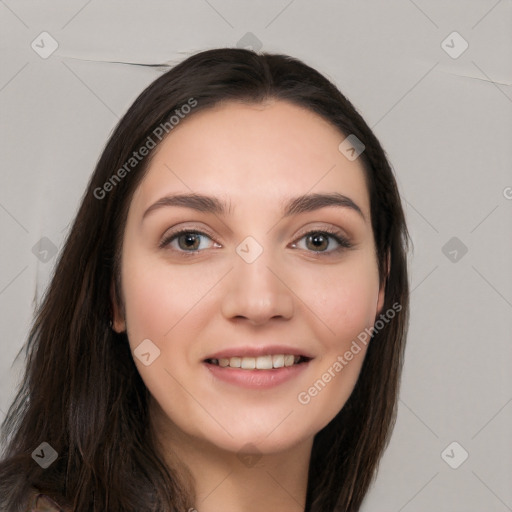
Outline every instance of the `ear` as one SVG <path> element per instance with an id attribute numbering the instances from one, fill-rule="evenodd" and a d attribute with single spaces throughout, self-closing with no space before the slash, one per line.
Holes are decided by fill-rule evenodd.
<path id="1" fill-rule="evenodd" d="M 386 257 L 385 268 L 385 276 L 381 281 L 379 290 L 377 308 L 377 316 L 381 313 L 384 305 L 385 299 L 385 293 L 386 283 L 389 275 L 390 269 L 390 255 L 389 250 Z"/>
<path id="2" fill-rule="evenodd" d="M 121 311 L 122 308 L 119 307 L 119 300 L 117 296 L 116 289 L 114 281 L 111 282 L 110 293 L 111 304 L 112 316 L 112 328 L 115 332 L 120 333 L 126 331 L 126 324 L 124 318 L 124 312 Z"/>

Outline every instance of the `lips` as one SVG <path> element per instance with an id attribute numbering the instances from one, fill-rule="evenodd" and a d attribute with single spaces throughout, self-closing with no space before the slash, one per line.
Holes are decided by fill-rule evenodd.
<path id="1" fill-rule="evenodd" d="M 270 349 L 239 349 L 221 352 L 217 354 L 219 357 L 210 357 L 203 360 L 204 367 L 215 380 L 211 383 L 222 381 L 235 386 L 260 391 L 273 388 L 278 385 L 282 385 L 297 378 L 306 371 L 312 358 L 306 355 L 289 353 L 298 351 L 288 348 L 271 349 L 272 354 L 266 353 L 255 356 L 241 355 L 249 353 L 260 352 Z M 232 353 L 241 354 L 229 357 L 221 357 Z"/>
<path id="2" fill-rule="evenodd" d="M 272 345 L 274 346 L 242 347 L 222 350 L 208 357 L 203 361 L 206 365 L 215 375 L 243 385 L 253 385 L 264 386 L 274 384 L 283 379 L 285 380 L 293 374 L 292 370 L 302 368 L 313 358 L 310 353 L 296 347 Z"/>

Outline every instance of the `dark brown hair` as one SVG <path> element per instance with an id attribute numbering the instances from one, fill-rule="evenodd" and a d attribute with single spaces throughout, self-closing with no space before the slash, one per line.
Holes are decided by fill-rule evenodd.
<path id="1" fill-rule="evenodd" d="M 26 367 L 23 382 L 3 424 L 2 438 L 5 445 L 0 466 L 0 510 L 24 511 L 30 490 L 43 492 L 76 512 L 115 512 L 184 511 L 193 506 L 193 492 L 186 472 L 177 460 L 174 468 L 164 463 L 148 420 L 148 392 L 135 366 L 125 333 L 117 334 L 109 327 L 112 294 L 120 298 L 120 255 L 128 208 L 133 194 L 144 175 L 155 149 L 134 165 L 126 166 L 134 152 L 141 148 L 170 117 L 184 105 L 197 102 L 190 114 L 229 101 L 259 103 L 269 99 L 284 100 L 313 111 L 339 129 L 344 136 L 355 135 L 366 147 L 360 157 L 365 170 L 380 277 L 386 288 L 383 312 L 399 304 L 402 309 L 384 329 L 374 332 L 356 386 L 343 409 L 315 438 L 310 465 L 306 504 L 306 512 L 358 511 L 373 478 L 394 423 L 408 320 L 407 231 L 395 178 L 380 143 L 354 107 L 326 77 L 300 61 L 289 56 L 226 48 L 209 50 L 191 56 L 161 76 L 142 92 L 115 128 L 94 171 L 25 345 Z M 55 462 L 44 470 L 30 456 L 42 441 L 50 444 L 59 455 Z"/>

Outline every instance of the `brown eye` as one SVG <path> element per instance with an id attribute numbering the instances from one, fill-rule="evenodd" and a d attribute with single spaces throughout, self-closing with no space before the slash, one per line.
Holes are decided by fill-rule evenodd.
<path id="1" fill-rule="evenodd" d="M 188 250 L 198 250 L 200 243 L 200 239 L 197 233 L 188 233 L 177 236 L 179 249 Z"/>
<path id="2" fill-rule="evenodd" d="M 207 241 L 213 242 L 210 236 L 200 231 L 186 230 L 182 230 L 177 232 L 172 233 L 164 238 L 159 245 L 161 249 L 168 247 L 173 250 L 180 252 L 185 252 L 192 253 L 199 252 L 205 249 L 210 248 Z"/>
<path id="3" fill-rule="evenodd" d="M 339 252 L 352 247 L 352 245 L 340 232 L 318 231 L 311 231 L 303 235 L 299 240 L 299 242 L 305 241 L 304 246 L 306 247 L 301 247 L 302 243 L 294 243 L 292 247 L 298 247 L 302 249 L 320 254 L 324 253 L 328 255 Z"/>
<path id="4" fill-rule="evenodd" d="M 324 251 L 328 248 L 329 244 L 329 238 L 322 233 L 318 233 L 316 234 L 311 234 L 306 237 L 306 245 L 308 249 L 315 250 Z"/>

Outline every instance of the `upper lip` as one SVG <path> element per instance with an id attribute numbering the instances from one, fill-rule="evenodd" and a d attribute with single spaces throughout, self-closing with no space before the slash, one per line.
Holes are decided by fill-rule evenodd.
<path id="1" fill-rule="evenodd" d="M 310 353 L 303 349 L 282 345 L 270 345 L 266 346 L 252 346 L 234 347 L 221 350 L 206 357 L 205 360 L 212 359 L 228 359 L 232 357 L 255 357 L 269 355 L 278 355 L 282 354 L 287 355 L 302 356 L 312 360 L 313 357 Z"/>

